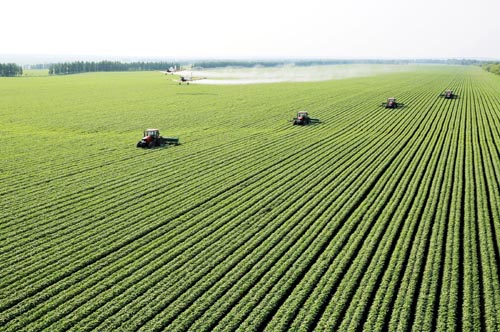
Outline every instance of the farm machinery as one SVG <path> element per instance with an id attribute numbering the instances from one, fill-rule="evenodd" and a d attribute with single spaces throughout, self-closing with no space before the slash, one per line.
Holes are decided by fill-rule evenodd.
<path id="1" fill-rule="evenodd" d="M 147 148 L 162 147 L 168 145 L 180 145 L 178 137 L 164 137 L 160 135 L 159 129 L 146 129 L 144 132 L 143 137 L 137 144 L 137 148 Z"/>
<path id="2" fill-rule="evenodd" d="M 446 99 L 454 99 L 458 98 L 458 95 L 456 94 L 451 90 L 446 90 L 445 92 L 440 94 L 440 96 L 445 98 Z"/>
<path id="3" fill-rule="evenodd" d="M 396 98 L 391 97 L 387 99 L 387 102 L 381 104 L 381 106 L 383 106 L 386 108 L 394 109 L 402 107 L 404 107 L 404 104 L 402 103 L 398 103 L 396 99 Z"/>
<path id="4" fill-rule="evenodd" d="M 292 120 L 294 126 L 295 125 L 308 125 L 314 123 L 320 123 L 320 121 L 319 119 L 311 118 L 309 115 L 307 111 L 300 111 L 296 114 L 298 115 Z"/>

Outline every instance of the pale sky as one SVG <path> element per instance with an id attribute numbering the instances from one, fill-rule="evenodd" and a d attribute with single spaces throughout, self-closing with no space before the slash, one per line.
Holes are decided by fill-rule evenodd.
<path id="1" fill-rule="evenodd" d="M 453 1 L 425 0 L 287 0 L 191 0 L 179 1 L 157 0 L 7 0 L 1 4 L 0 35 L 0 54 L 100 55 L 191 58 L 294 57 L 347 58 L 500 58 L 500 0 L 457 0 Z"/>

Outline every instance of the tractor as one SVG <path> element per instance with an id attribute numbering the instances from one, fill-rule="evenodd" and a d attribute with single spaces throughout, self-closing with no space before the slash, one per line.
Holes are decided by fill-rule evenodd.
<path id="1" fill-rule="evenodd" d="M 458 95 L 454 94 L 455 93 L 451 90 L 447 90 L 443 93 L 439 95 L 443 97 L 446 99 L 454 99 L 458 98 Z"/>
<path id="2" fill-rule="evenodd" d="M 405 106 L 404 105 L 403 103 L 398 103 L 396 100 L 396 98 L 391 97 L 387 99 L 387 102 L 381 104 L 381 106 L 383 106 L 386 108 L 395 109 L 401 107 Z"/>
<path id="3" fill-rule="evenodd" d="M 293 121 L 293 125 L 308 125 L 312 123 L 319 123 L 320 121 L 321 120 L 309 117 L 308 112 L 306 111 L 300 111 L 296 114 L 298 115 L 291 121 Z"/>
<path id="4" fill-rule="evenodd" d="M 137 143 L 137 148 L 147 148 L 162 147 L 166 145 L 180 145 L 178 137 L 162 137 L 160 134 L 159 129 L 146 129 L 143 134 L 143 138 Z"/>

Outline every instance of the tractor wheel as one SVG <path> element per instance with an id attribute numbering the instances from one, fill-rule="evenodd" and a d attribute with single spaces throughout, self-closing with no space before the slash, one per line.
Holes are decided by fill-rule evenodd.
<path id="1" fill-rule="evenodd" d="M 150 142 L 148 145 L 148 148 L 153 148 L 155 146 L 154 142 Z"/>

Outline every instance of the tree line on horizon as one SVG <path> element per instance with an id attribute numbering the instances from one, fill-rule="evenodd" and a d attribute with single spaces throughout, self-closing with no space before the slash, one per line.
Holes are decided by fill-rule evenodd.
<path id="1" fill-rule="evenodd" d="M 358 59 L 298 59 L 294 60 L 202 60 L 192 63 L 192 68 L 245 67 L 274 67 L 286 65 L 303 66 L 331 65 L 348 64 L 441 64 L 464 65 L 479 65 L 484 69 L 490 72 L 500 75 L 500 62 L 490 62 L 468 59 Z M 136 62 L 124 63 L 117 61 L 83 61 L 65 62 L 30 66 L 31 69 L 49 69 L 49 75 L 64 75 L 91 72 L 145 71 L 162 70 L 166 70 L 172 67 L 180 68 L 181 64 L 172 62 Z M 23 75 L 23 67 L 13 63 L 8 63 L 4 64 L 0 63 L 0 77 L 11 77 Z M 186 61 L 185 65 L 190 65 Z"/>
<path id="2" fill-rule="evenodd" d="M 257 66 L 266 67 L 273 67 L 287 65 L 291 65 L 305 67 L 309 66 L 328 65 L 355 64 L 393 64 L 397 65 L 406 64 L 439 64 L 462 65 L 478 65 L 482 63 L 481 61 L 469 59 L 306 59 L 302 60 L 298 59 L 295 60 L 292 59 L 288 60 L 208 60 L 201 60 L 193 63 L 193 68 L 207 68 L 230 67 L 253 67 Z"/>
<path id="3" fill-rule="evenodd" d="M 22 76 L 23 74 L 23 68 L 20 66 L 14 63 L 6 63 L 4 64 L 0 63 L 0 77 L 9 77 Z"/>
<path id="4" fill-rule="evenodd" d="M 63 75 L 80 73 L 91 72 L 107 72 L 130 71 L 142 71 L 165 70 L 175 66 L 179 67 L 178 64 L 170 62 L 136 62 L 124 63 L 117 61 L 100 61 L 98 62 L 80 61 L 72 62 L 56 63 L 49 65 L 49 75 Z"/>
<path id="5" fill-rule="evenodd" d="M 275 67 L 285 65 L 305 66 L 328 65 L 351 64 L 446 64 L 469 65 L 479 65 L 482 61 L 466 59 L 361 59 L 313 59 L 311 60 L 202 60 L 192 63 L 192 68 L 209 68 L 232 67 L 254 67 L 258 66 L 265 67 Z M 136 62 L 124 63 L 117 61 L 102 61 L 98 62 L 80 61 L 72 62 L 56 63 L 49 65 L 49 75 L 62 75 L 89 72 L 138 71 L 166 70 L 171 67 L 175 67 L 180 68 L 180 64 L 171 62 Z"/>

